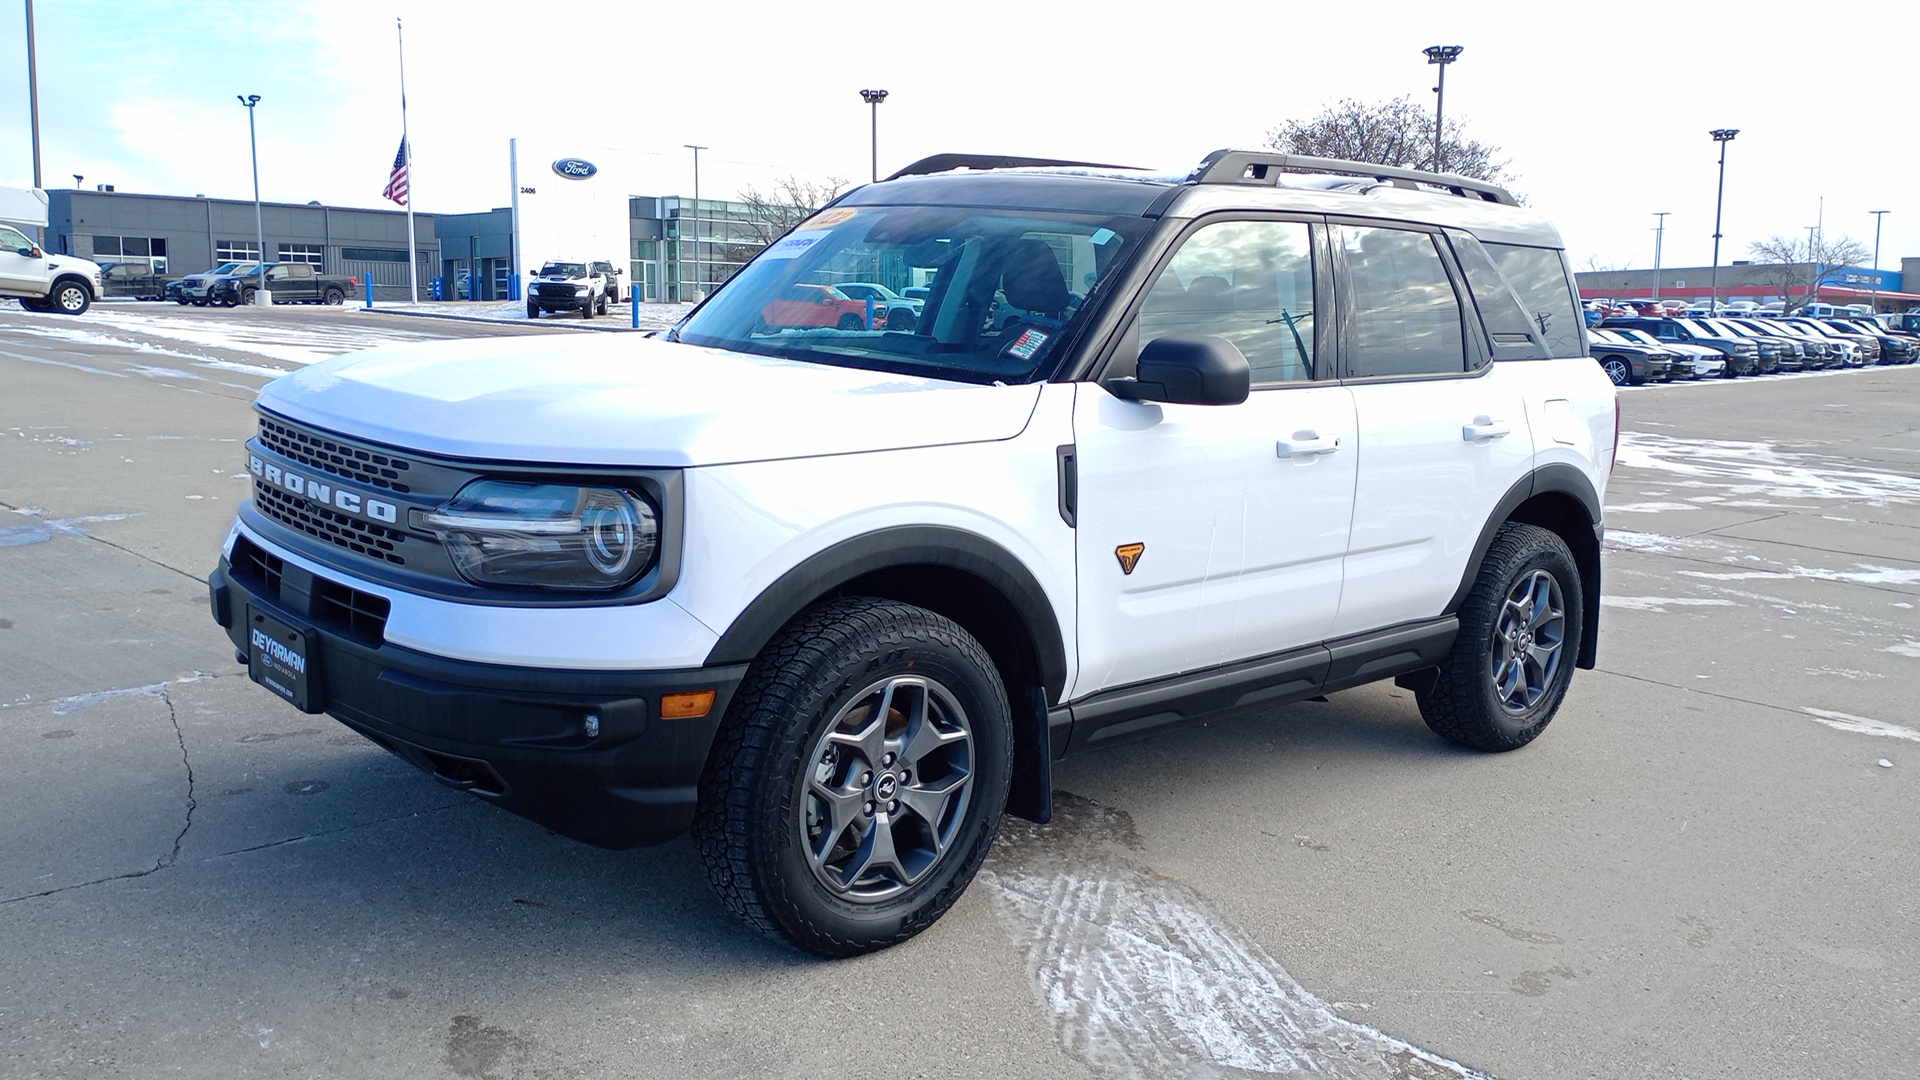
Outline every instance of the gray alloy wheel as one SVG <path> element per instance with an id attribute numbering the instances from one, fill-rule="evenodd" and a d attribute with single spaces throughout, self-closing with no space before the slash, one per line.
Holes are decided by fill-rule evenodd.
<path id="1" fill-rule="evenodd" d="M 1613 384 L 1617 386 L 1628 385 L 1631 381 L 1631 367 L 1627 361 L 1619 357 L 1610 357 L 1602 362 L 1603 369 Z"/>
<path id="2" fill-rule="evenodd" d="M 726 906 L 758 929 L 818 955 L 843 958 L 899 943 L 930 926 L 960 897 L 984 860 L 1004 809 L 1011 778 L 1013 727 L 1007 691 L 989 654 L 964 628 L 929 610 L 875 597 L 845 597 L 823 601 L 802 613 L 760 651 L 728 706 L 701 778 L 693 832 L 713 886 Z"/>
<path id="3" fill-rule="evenodd" d="M 1535 739 L 1552 720 L 1568 689 L 1580 648 L 1585 600 L 1579 568 L 1565 542 L 1557 534 L 1538 526 L 1509 522 L 1501 527 L 1483 559 L 1472 586 L 1459 608 L 1459 632 L 1430 686 L 1415 691 L 1421 715 L 1433 732 L 1458 745 L 1495 752 L 1517 749 Z"/>
<path id="4" fill-rule="evenodd" d="M 91 297 L 86 287 L 74 281 L 64 281 L 56 284 L 50 298 L 50 309 L 58 313 L 69 315 L 83 314 L 88 308 L 91 302 Z"/>
<path id="5" fill-rule="evenodd" d="M 919 676 L 896 675 L 876 681 L 854 696 L 820 735 L 808 757 L 811 762 L 802 812 L 795 821 L 814 876 L 834 894 L 861 902 L 892 897 L 924 878 L 946 854 L 964 819 L 973 788 L 973 737 L 970 719 L 952 692 L 938 682 Z"/>
<path id="6" fill-rule="evenodd" d="M 1522 713 L 1536 705 L 1551 686 L 1564 659 L 1566 635 L 1566 607 L 1558 581 L 1547 570 L 1534 570 L 1514 585 L 1508 593 L 1493 634 L 1493 660 L 1490 673 L 1497 698 L 1509 712 Z"/>

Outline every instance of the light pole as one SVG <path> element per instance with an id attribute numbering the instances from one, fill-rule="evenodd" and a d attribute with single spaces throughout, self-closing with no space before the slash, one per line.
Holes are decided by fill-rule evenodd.
<path id="1" fill-rule="evenodd" d="M 877 108 L 888 97 L 888 91 L 883 89 L 875 90 L 864 89 L 859 92 L 864 100 L 872 107 L 872 167 L 871 178 L 873 182 L 877 182 Z"/>
<path id="2" fill-rule="evenodd" d="M 1440 65 L 1438 83 L 1433 89 L 1437 96 L 1432 170 L 1437 173 L 1442 171 L 1442 124 L 1444 101 L 1444 78 L 1446 67 L 1457 59 L 1463 50 L 1463 46 L 1431 46 L 1423 50 L 1430 65 Z"/>
<path id="3" fill-rule="evenodd" d="M 257 295 L 269 296 L 266 286 L 264 266 L 266 262 L 265 256 L 258 173 L 257 152 L 257 138 L 255 124 L 255 108 L 261 99 L 259 94 L 247 95 L 237 95 L 238 100 L 248 109 L 249 119 L 250 145 L 253 169 L 254 195 L 256 210 L 256 229 L 257 257 L 261 266 L 261 286 Z"/>
<path id="4" fill-rule="evenodd" d="M 1653 281 L 1651 299 L 1658 301 L 1660 293 L 1660 275 L 1662 255 L 1662 246 L 1664 227 L 1664 219 L 1671 212 L 1654 212 L 1657 220 L 1656 241 Z"/>
<path id="5" fill-rule="evenodd" d="M 1870 211 L 1876 218 L 1876 224 L 1873 269 L 1870 298 L 1870 306 L 1877 315 L 1877 296 L 1879 283 L 1878 264 L 1880 250 L 1881 228 L 1884 215 L 1890 211 L 1884 210 Z"/>
<path id="6" fill-rule="evenodd" d="M 38 117 L 37 76 L 33 6 L 32 0 L 25 0 L 25 22 L 29 91 L 33 178 L 33 187 L 42 188 L 41 159 L 41 148 Z M 36 239 L 45 247 L 45 228 L 36 229 Z"/>
<path id="7" fill-rule="evenodd" d="M 1724 197 L 1724 181 L 1726 145 L 1738 135 L 1738 129 L 1713 129 L 1709 136 L 1720 145 L 1718 191 L 1716 201 L 1716 212 L 1711 280 L 1711 297 L 1709 307 L 1709 313 L 1717 314 L 1718 306 L 1717 274 L 1719 249 L 1722 232 L 1721 226 Z"/>
<path id="8" fill-rule="evenodd" d="M 1813 269 L 1812 281 L 1808 303 L 1818 304 L 1824 275 L 1822 246 L 1818 238 L 1820 225 L 1807 227 L 1809 234 L 1809 246 L 1808 257 Z"/>
<path id="9" fill-rule="evenodd" d="M 700 242 L 699 151 L 709 147 L 693 144 L 682 144 L 687 148 L 692 149 L 694 153 L 694 213 L 693 217 L 694 235 L 694 254 L 695 292 L 697 297 L 699 291 L 701 262 L 700 257 Z M 683 283 L 682 281 L 684 299 L 684 280 Z"/>

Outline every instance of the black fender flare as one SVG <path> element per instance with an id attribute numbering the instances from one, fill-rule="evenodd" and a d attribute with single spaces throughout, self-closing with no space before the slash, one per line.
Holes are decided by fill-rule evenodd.
<path id="1" fill-rule="evenodd" d="M 1584 472 L 1569 463 L 1547 463 L 1513 485 L 1499 501 L 1483 526 L 1461 580 L 1443 612 L 1456 615 L 1479 574 L 1480 567 L 1500 527 L 1512 518 L 1516 510 L 1530 500 L 1544 494 L 1563 494 L 1577 501 L 1584 510 L 1592 538 L 1590 543 L 1581 535 L 1567 537 L 1581 570 L 1583 599 L 1582 636 L 1577 664 L 1583 668 L 1593 668 L 1596 656 L 1601 584 L 1599 549 L 1603 526 L 1603 507 L 1598 493 Z"/>
<path id="2" fill-rule="evenodd" d="M 1059 702 L 1066 683 L 1066 655 L 1063 635 L 1045 589 L 1018 558 L 1001 546 L 974 533 L 950 527 L 918 525 L 885 528 L 834 544 L 786 571 L 749 604 L 723 632 L 705 660 L 709 666 L 751 662 L 774 635 L 806 607 L 849 582 L 877 571 L 910 566 L 936 566 L 954 569 L 982 581 L 1007 601 L 1025 630 L 1049 702 Z M 1017 688 L 1011 687 L 1016 710 L 1020 707 Z"/>

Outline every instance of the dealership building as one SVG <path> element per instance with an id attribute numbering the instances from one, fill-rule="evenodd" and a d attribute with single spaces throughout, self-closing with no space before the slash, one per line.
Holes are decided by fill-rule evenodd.
<path id="1" fill-rule="evenodd" d="M 380 285 L 379 296 L 396 295 L 408 285 L 408 228 L 405 211 L 333 207 L 320 204 L 261 203 L 257 230 L 255 205 L 252 201 L 115 192 L 104 185 L 96 190 L 50 189 L 46 243 L 57 252 L 104 263 L 143 262 L 156 273 L 178 275 L 199 272 L 228 261 L 260 259 L 263 253 L 268 261 L 309 262 L 329 274 L 343 274 Z M 414 213 L 419 276 L 422 285 L 442 271 L 439 245 L 435 238 L 435 214 Z"/>

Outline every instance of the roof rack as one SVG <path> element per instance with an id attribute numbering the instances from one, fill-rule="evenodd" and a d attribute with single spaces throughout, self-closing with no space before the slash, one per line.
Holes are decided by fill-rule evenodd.
<path id="1" fill-rule="evenodd" d="M 1209 154 L 1186 179 L 1192 184 L 1249 184 L 1278 185 L 1280 173 L 1287 170 L 1320 173 L 1349 174 L 1374 178 L 1403 187 L 1427 186 L 1440 188 L 1460 197 L 1476 198 L 1508 206 L 1518 206 L 1518 201 L 1506 189 L 1483 181 L 1455 174 L 1445 174 L 1362 162 L 1260 151 L 1224 149 Z"/>
<path id="2" fill-rule="evenodd" d="M 886 177 L 886 181 L 917 175 L 925 175 L 961 169 L 982 170 L 1030 167 L 1072 167 L 1102 169 L 1131 169 L 1135 167 L 1078 161 L 993 155 L 949 153 L 933 155 L 919 160 Z"/>

